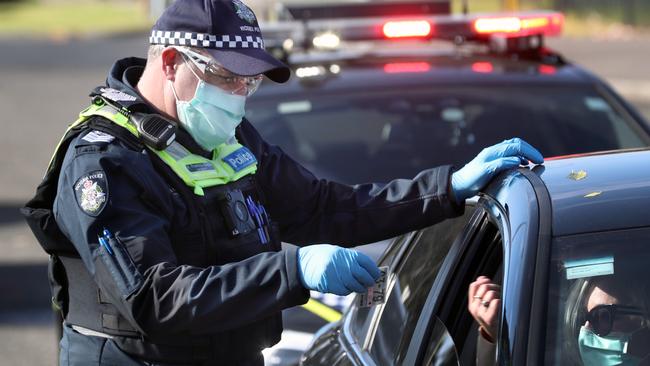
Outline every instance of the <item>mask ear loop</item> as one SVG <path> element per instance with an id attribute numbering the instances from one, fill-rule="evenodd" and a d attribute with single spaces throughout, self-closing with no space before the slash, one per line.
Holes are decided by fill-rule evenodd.
<path id="1" fill-rule="evenodd" d="M 180 102 L 180 101 L 175 90 L 175 88 L 173 82 L 170 80 L 168 80 L 168 83 L 170 86 L 174 96 L 177 103 Z"/>
<path id="2" fill-rule="evenodd" d="M 193 75 L 197 78 L 198 82 L 196 87 L 195 90 L 194 95 L 196 95 L 196 91 L 197 91 L 201 83 L 204 82 L 195 72 L 192 67 L 188 65 L 188 67 Z M 173 82 L 170 80 L 168 80 L 169 85 L 170 84 L 172 91 L 177 103 L 180 102 L 184 102 L 178 98 Z M 183 58 L 184 62 L 189 62 L 184 58 L 188 57 L 179 51 Z"/>

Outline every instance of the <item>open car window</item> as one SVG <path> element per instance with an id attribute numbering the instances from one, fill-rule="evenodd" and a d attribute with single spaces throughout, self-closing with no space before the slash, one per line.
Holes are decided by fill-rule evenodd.
<path id="1" fill-rule="evenodd" d="M 480 342 L 479 327 L 469 311 L 469 285 L 479 276 L 487 276 L 496 284 L 501 285 L 503 281 L 503 235 L 498 224 L 492 220 L 490 215 L 479 203 L 479 207 L 463 235 L 464 239 L 457 242 L 443 264 L 445 277 L 441 281 L 437 281 L 429 296 L 425 313 L 430 315 L 423 316 L 416 332 L 421 339 L 421 344 L 414 348 L 412 344 L 411 362 L 417 359 L 417 364 L 435 365 L 441 351 L 440 346 L 441 340 L 447 340 L 435 331 L 437 321 L 442 321 L 449 333 L 458 357 L 459 365 L 496 365 L 496 344 Z M 498 314 L 496 329 L 501 327 L 501 314 Z M 419 356 L 414 356 L 416 348 Z"/>
<path id="2" fill-rule="evenodd" d="M 377 365 L 401 365 L 405 356 L 414 330 L 429 291 L 452 244 L 466 225 L 474 210 L 474 206 L 467 206 L 464 216 L 448 220 L 423 230 L 414 238 L 412 243 L 399 261 L 388 281 L 388 294 L 385 305 L 377 308 L 378 313 L 375 322 L 369 332 L 365 343 L 365 348 Z"/>

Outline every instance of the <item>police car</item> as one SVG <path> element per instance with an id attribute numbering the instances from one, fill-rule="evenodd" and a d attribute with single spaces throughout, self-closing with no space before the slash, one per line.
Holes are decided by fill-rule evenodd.
<path id="1" fill-rule="evenodd" d="M 650 203 L 650 170 L 644 169 L 650 160 L 650 149 L 550 158 L 543 165 L 506 172 L 497 177 L 478 197 L 468 200 L 464 215 L 396 238 L 378 264 L 389 268 L 384 302 L 363 308 L 355 300 L 341 320 L 320 330 L 302 358 L 302 365 L 534 365 L 595 366 L 612 364 L 647 365 L 650 360 L 650 248 L 650 216 L 645 214 Z M 468 311 L 468 287 L 479 275 L 487 276 L 501 286 L 497 335 L 489 353 L 480 353 L 481 341 L 477 324 Z"/>
<path id="2" fill-rule="evenodd" d="M 546 47 L 544 38 L 560 35 L 564 20 L 563 15 L 552 11 L 500 14 L 449 15 L 450 5 L 447 1 L 408 1 L 398 3 L 382 2 L 287 6 L 283 22 L 261 25 L 267 46 L 292 67 L 293 77 L 287 84 L 266 83 L 248 100 L 246 115 L 268 142 L 276 144 L 319 177 L 346 183 L 375 182 L 413 176 L 423 169 L 444 164 L 461 165 L 469 161 L 485 147 L 514 136 L 523 138 L 541 151 L 545 157 L 650 146 L 650 126 L 637 111 L 601 79 Z M 312 331 L 337 317 L 349 301 L 315 295 L 307 306 L 285 312 L 285 337 L 279 346 L 266 352 L 268 364 L 284 363 L 293 358 L 305 347 Z M 381 250 L 371 246 L 377 259 Z"/>
<path id="3" fill-rule="evenodd" d="M 286 84 L 265 83 L 248 101 L 246 115 L 267 140 L 278 145 L 318 176 L 348 183 L 389 180 L 398 177 L 412 177 L 423 169 L 443 164 L 464 164 L 485 147 L 514 136 L 523 138 L 547 156 L 553 156 L 646 146 L 650 143 L 650 127 L 636 110 L 601 79 L 544 46 L 545 37 L 561 34 L 563 14 L 545 11 L 502 15 L 430 15 L 449 10 L 447 2 L 357 3 L 347 5 L 288 7 L 298 20 L 262 26 L 268 47 L 274 47 L 293 69 L 293 78 Z M 373 17 L 340 18 L 344 16 L 358 16 L 364 13 L 381 14 Z M 400 16 L 387 16 L 391 11 Z"/>

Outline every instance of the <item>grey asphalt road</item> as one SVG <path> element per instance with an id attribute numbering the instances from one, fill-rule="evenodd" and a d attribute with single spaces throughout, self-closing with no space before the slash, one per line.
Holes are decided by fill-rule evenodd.
<path id="1" fill-rule="evenodd" d="M 146 36 L 142 34 L 123 38 L 72 41 L 64 43 L 55 43 L 20 40 L 0 40 L 0 168 L 2 172 L 0 181 L 0 295 L 0 365 L 54 365 L 56 350 L 51 315 L 48 309 L 48 291 L 45 270 L 46 256 L 40 252 L 33 238 L 17 214 L 18 207 L 31 195 L 41 178 L 53 149 L 68 123 L 73 121 L 77 112 L 86 107 L 89 101 L 85 96 L 93 87 L 102 82 L 113 60 L 128 56 L 144 56 L 146 48 Z M 650 41 L 647 37 L 622 41 L 560 39 L 549 42 L 550 46 L 559 50 L 569 59 L 581 64 L 608 80 L 626 96 L 650 119 L 650 72 L 647 67 L 647 61 L 650 57 Z"/>

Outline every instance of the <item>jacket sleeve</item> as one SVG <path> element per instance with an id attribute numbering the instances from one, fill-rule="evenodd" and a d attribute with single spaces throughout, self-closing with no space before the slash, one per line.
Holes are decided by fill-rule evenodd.
<path id="1" fill-rule="evenodd" d="M 202 268 L 178 264 L 168 235 L 173 215 L 172 200 L 168 186 L 153 169 L 149 158 L 145 153 L 128 150 L 116 142 L 101 146 L 94 144 L 73 144 L 68 151 L 59 180 L 58 192 L 54 205 L 55 218 L 61 229 L 71 241 L 100 289 L 132 324 L 143 333 L 174 334 L 191 330 L 192 334 L 212 333 L 232 329 L 269 316 L 285 308 L 307 302 L 308 292 L 300 283 L 297 267 L 296 248 L 292 247 L 276 253 L 263 253 L 236 263 Z M 112 232 L 115 238 L 109 242 L 112 254 L 98 242 L 104 228 Z"/>
<path id="2" fill-rule="evenodd" d="M 278 147 L 267 144 L 249 122 L 244 121 L 240 128 L 238 138 L 251 149 L 258 160 L 258 178 L 267 200 L 272 218 L 280 223 L 281 236 L 283 241 L 301 245 L 326 242 L 346 246 L 353 246 L 374 242 L 428 226 L 463 213 L 464 205 L 457 205 L 450 196 L 450 179 L 452 167 L 446 166 L 425 170 L 412 179 L 400 179 L 385 183 L 370 183 L 351 186 L 330 181 L 319 179 L 286 154 Z"/>

